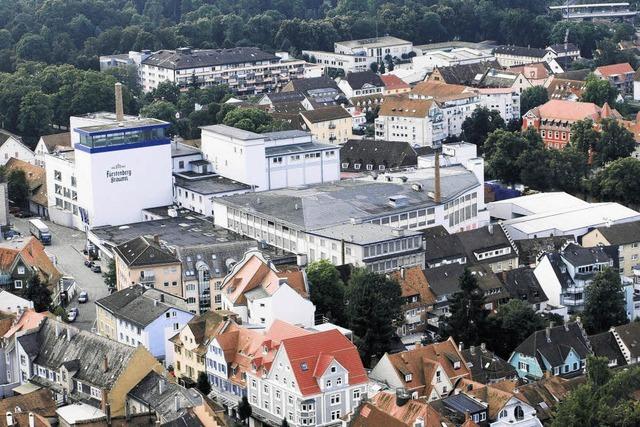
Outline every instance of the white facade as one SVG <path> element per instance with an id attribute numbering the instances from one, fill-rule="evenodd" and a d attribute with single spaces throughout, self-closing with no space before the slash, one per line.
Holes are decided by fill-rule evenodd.
<path id="1" fill-rule="evenodd" d="M 637 101 L 640 100 L 640 81 L 634 79 L 633 86 L 633 99 Z"/>
<path id="2" fill-rule="evenodd" d="M 214 194 L 210 194 L 194 190 L 185 185 L 181 185 L 177 180 L 174 186 L 174 201 L 177 205 L 207 216 L 213 216 L 213 201 L 215 197 L 222 197 L 237 194 L 242 194 L 250 191 L 250 189 L 234 190 L 221 192 Z"/>
<path id="3" fill-rule="evenodd" d="M 458 65 L 464 65 L 487 61 L 493 61 L 495 58 L 491 53 L 481 50 L 465 47 L 443 50 L 436 50 L 428 51 L 411 59 L 413 64 L 417 68 L 423 68 L 431 71 L 437 67 L 446 67 Z"/>
<path id="4" fill-rule="evenodd" d="M 35 159 L 35 153 L 30 149 L 17 137 L 13 135 L 8 135 L 7 139 L 0 145 L 0 165 L 5 165 L 10 158 L 15 158 L 32 164 L 36 164 Z"/>
<path id="5" fill-rule="evenodd" d="M 25 309 L 33 309 L 33 302 L 20 297 L 13 294 L 7 291 L 0 290 L 0 312 L 18 314 L 22 313 Z"/>
<path id="6" fill-rule="evenodd" d="M 332 68 L 344 70 L 345 75 L 350 72 L 369 71 L 372 63 L 376 62 L 376 58 L 369 57 L 334 53 L 335 52 L 315 51 L 309 51 L 305 50 L 301 53 L 308 55 L 312 62 L 315 61 L 315 63 L 320 64 L 326 68 Z"/>
<path id="7" fill-rule="evenodd" d="M 485 89 L 477 89 L 477 91 L 480 95 L 480 106 L 484 107 L 490 110 L 498 111 L 505 122 L 520 119 L 520 95 L 518 91 L 510 88 L 487 88 Z"/>
<path id="8" fill-rule="evenodd" d="M 227 178 L 252 186 L 258 191 L 335 181 L 340 180 L 340 169 L 339 150 L 334 146 L 312 142 L 311 134 L 300 131 L 289 131 L 260 134 L 249 132 L 223 125 L 202 127 L 202 151 L 205 159 L 212 163 L 215 172 Z"/>
<path id="9" fill-rule="evenodd" d="M 439 108 L 435 107 L 426 117 L 399 115 L 380 115 L 375 120 L 375 133 L 376 139 L 391 141 L 407 142 L 413 146 L 432 146 L 436 145 L 446 137 L 445 129 L 442 112 Z"/>
<path id="10" fill-rule="evenodd" d="M 237 312 L 241 317 L 244 323 L 248 323 L 254 325 L 260 325 L 268 329 L 275 320 L 281 320 L 286 322 L 304 327 L 312 327 L 315 323 L 315 305 L 309 300 L 304 298 L 294 290 L 286 284 L 281 284 L 279 288 L 273 295 L 253 298 L 247 295 L 247 300 L 246 313 L 239 309 Z M 222 293 L 223 309 L 227 309 L 235 312 L 234 307 L 227 305 L 224 292 Z"/>
<path id="11" fill-rule="evenodd" d="M 542 427 L 543 425 L 537 417 L 535 408 L 515 397 L 511 397 L 498 412 L 497 419 L 490 423 L 490 427 L 507 427 L 511 426 L 522 427 Z"/>
<path id="12" fill-rule="evenodd" d="M 45 168 L 47 187 L 48 208 L 49 216 L 52 222 L 68 227 L 79 229 L 84 229 L 79 210 L 78 191 L 74 158 L 74 150 L 45 155 Z"/>

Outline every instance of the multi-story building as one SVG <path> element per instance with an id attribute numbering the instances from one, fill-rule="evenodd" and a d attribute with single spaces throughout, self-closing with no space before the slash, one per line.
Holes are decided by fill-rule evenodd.
<path id="1" fill-rule="evenodd" d="M 71 146 L 70 132 L 66 132 L 64 133 L 60 133 L 41 136 L 35 149 L 35 164 L 41 167 L 45 167 L 45 155 L 54 153 L 61 150 L 68 150 Z"/>
<path id="2" fill-rule="evenodd" d="M 556 306 L 565 305 L 570 313 L 580 312 L 584 308 L 586 288 L 591 284 L 597 273 L 609 268 L 617 270 L 618 266 L 617 248 L 603 247 L 584 248 L 570 242 L 565 248 L 558 252 L 550 252 L 541 257 L 539 263 L 534 270 L 535 275 L 548 298 L 550 304 Z"/>
<path id="3" fill-rule="evenodd" d="M 16 344 L 20 369 L 20 384 L 31 383 L 50 390 L 60 404 L 83 402 L 99 410 L 96 416 L 103 416 L 107 411 L 113 416 L 125 415 L 127 393 L 134 387 L 151 371 L 161 369 L 161 364 L 142 346 L 132 347 L 86 331 L 82 331 L 55 319 L 47 318 L 37 327 L 16 338 Z"/>
<path id="4" fill-rule="evenodd" d="M 485 224 L 488 218 L 484 203 L 482 159 L 471 159 L 467 164 L 468 169 L 462 166 L 441 167 L 439 180 L 435 178 L 437 168 L 429 168 L 386 174 L 380 177 L 365 177 L 352 180 L 345 180 L 329 185 L 320 185 L 302 189 L 287 189 L 217 198 L 214 205 L 214 219 L 216 224 L 258 240 L 262 240 L 281 249 L 304 255 L 309 260 L 319 238 L 319 249 L 326 248 L 314 254 L 315 260 L 324 256 L 331 261 L 333 255 L 341 262 L 342 258 L 340 252 L 342 247 L 353 256 L 358 253 L 348 240 L 338 245 L 336 236 L 332 236 L 332 243 L 318 236 L 324 229 L 345 224 L 358 222 L 416 231 L 439 225 L 452 232 L 475 228 Z M 362 261 L 351 260 L 362 265 L 380 261 L 380 257 L 392 259 L 409 250 L 401 241 L 398 249 L 394 241 L 393 248 L 375 242 L 375 254 L 364 249 Z M 398 240 L 415 241 L 416 237 L 408 233 L 406 237 L 396 236 Z M 422 245 L 419 241 L 412 245 L 415 250 Z"/>
<path id="5" fill-rule="evenodd" d="M 142 61 L 152 54 L 150 50 L 143 50 L 139 52 L 135 51 L 130 51 L 124 54 L 102 55 L 99 57 L 100 67 L 100 71 L 106 71 L 110 69 L 129 69 L 131 66 L 137 70 L 140 66 Z"/>
<path id="6" fill-rule="evenodd" d="M 342 144 L 349 140 L 353 135 L 354 120 L 352 116 L 346 109 L 341 106 L 331 106 L 327 107 L 299 112 L 302 120 L 304 128 L 308 130 L 313 137 L 318 141 L 325 144 L 335 145 Z"/>
<path id="7" fill-rule="evenodd" d="M 407 268 L 401 268 L 390 275 L 397 281 L 401 288 L 404 301 L 402 308 L 404 319 L 401 326 L 397 330 L 398 335 L 402 337 L 421 333 L 426 330 L 428 313 L 432 310 L 436 300 L 435 294 L 431 291 L 422 267 L 418 266 Z"/>
<path id="8" fill-rule="evenodd" d="M 247 373 L 259 371 L 264 367 L 269 368 L 283 339 L 307 335 L 313 332 L 276 319 L 268 329 L 256 329 L 240 325 L 230 321 L 220 334 L 213 338 L 209 344 L 206 356 L 206 370 L 213 393 L 220 402 L 231 408 L 236 407 L 240 398 L 247 395 Z"/>
<path id="9" fill-rule="evenodd" d="M 196 382 L 200 374 L 206 374 L 205 359 L 209 344 L 214 337 L 224 330 L 232 313 L 219 311 L 209 311 L 191 319 L 181 330 L 166 342 L 167 346 L 165 364 L 174 370 L 174 374 L 182 383 L 191 384 Z"/>
<path id="10" fill-rule="evenodd" d="M 181 329 L 194 315 L 187 310 L 185 301 L 168 293 L 145 287 L 141 285 L 136 285 L 116 292 L 95 302 L 97 333 L 116 341 L 135 347 L 142 344 L 156 358 L 162 362 L 165 358 L 165 342 Z"/>
<path id="11" fill-rule="evenodd" d="M 34 164 L 36 159 L 34 153 L 22 140 L 22 138 L 7 131 L 0 128 L 0 165 L 5 165 L 10 158 L 14 158 Z"/>
<path id="12" fill-rule="evenodd" d="M 291 80 L 305 77 L 306 68 L 317 68 L 302 60 L 290 59 L 286 53 L 271 54 L 254 47 L 236 47 L 221 49 L 201 49 L 181 48 L 174 50 L 162 50 L 152 53 L 142 60 L 139 69 L 139 77 L 142 88 L 145 92 L 151 91 L 164 81 L 172 82 L 183 88 L 193 84 L 203 88 L 222 84 L 228 86 L 235 94 L 247 95 L 279 90 Z"/>
<path id="13" fill-rule="evenodd" d="M 258 191 L 335 181 L 339 179 L 340 168 L 339 153 L 335 146 L 314 142 L 310 133 L 299 131 L 284 131 L 259 134 L 223 125 L 213 125 L 202 127 L 202 151 L 205 158 L 213 165 L 214 171 L 227 178 L 251 186 Z"/>
<path id="14" fill-rule="evenodd" d="M 599 121 L 602 117 L 602 109 L 593 103 L 568 101 L 566 100 L 552 99 L 544 104 L 534 108 L 527 112 L 523 117 L 523 130 L 532 127 L 540 134 L 546 147 L 560 149 L 568 145 L 571 139 L 571 127 L 575 122 L 586 119 L 590 119 L 595 122 Z"/>
<path id="15" fill-rule="evenodd" d="M 406 93 L 411 91 L 411 86 L 407 83 L 397 76 L 392 74 L 380 75 L 380 77 L 384 84 L 383 96 L 396 95 Z"/>
<path id="16" fill-rule="evenodd" d="M 516 66 L 534 63 L 550 61 L 556 57 L 556 53 L 554 51 L 537 48 L 507 45 L 497 47 L 494 51 L 494 56 L 501 66 L 506 67 Z"/>
<path id="17" fill-rule="evenodd" d="M 364 71 L 360 72 L 354 72 L 348 73 L 345 77 L 338 80 L 338 86 L 356 108 L 368 109 L 381 103 L 383 99 L 383 94 L 385 86 L 381 76 L 371 71 Z"/>
<path id="18" fill-rule="evenodd" d="M 242 194 L 251 191 L 251 186 L 211 173 L 200 174 L 187 172 L 185 173 L 174 173 L 174 198 L 177 205 L 208 217 L 213 215 L 212 201 L 214 197 L 221 197 L 236 194 Z"/>
<path id="19" fill-rule="evenodd" d="M 290 425 L 298 427 L 306 425 L 325 426 L 339 424 L 342 417 L 355 409 L 368 392 L 368 378 L 355 345 L 336 329 L 312 334 L 283 339 L 270 365 L 257 368 L 247 373 L 247 397 L 253 408 L 253 418 L 263 418 L 272 423 L 281 423 L 284 418 Z"/>
<path id="20" fill-rule="evenodd" d="M 340 69 L 346 74 L 349 72 L 368 71 L 372 63 L 381 63 L 387 58 L 407 58 L 410 53 L 414 51 L 412 42 L 403 40 L 392 36 L 384 36 L 368 39 L 364 39 L 338 42 L 334 43 L 334 52 L 316 51 L 303 51 L 302 53 L 327 68 Z"/>
<path id="21" fill-rule="evenodd" d="M 278 271 L 275 266 L 265 259 L 259 251 L 249 251 L 232 269 L 223 281 L 221 290 L 222 302 L 222 309 L 236 313 L 242 322 L 251 325 L 267 328 L 277 319 L 305 327 L 311 327 L 315 325 L 315 305 L 308 299 L 309 288 L 305 272 L 300 270 L 294 270 Z"/>
<path id="22" fill-rule="evenodd" d="M 635 71 L 629 63 L 618 63 L 620 64 L 615 64 L 597 67 L 594 71 L 594 75 L 603 80 L 607 80 L 612 86 L 616 88 L 621 95 L 625 96 L 633 94 L 633 86 Z"/>
<path id="23" fill-rule="evenodd" d="M 436 101 L 432 99 L 412 99 L 407 96 L 387 96 L 380 108 L 378 116 L 375 120 L 375 138 L 390 141 L 406 142 L 414 146 L 437 146 L 447 135 L 443 112 Z"/>
<path id="24" fill-rule="evenodd" d="M 617 246 L 619 253 L 620 273 L 626 277 L 634 277 L 633 269 L 640 264 L 640 220 L 630 222 L 599 227 L 589 232 L 582 237 L 582 246 L 587 247 L 610 246 Z"/>
<path id="25" fill-rule="evenodd" d="M 16 339 L 26 332 L 37 328 L 46 317 L 45 313 L 38 313 L 31 309 L 28 309 L 17 312 L 12 318 L 9 318 L 9 329 L 2 328 L 0 338 L 0 398 L 5 398 L 14 394 L 13 390 L 28 379 L 26 375 L 22 376 L 20 366 L 26 366 L 27 360 L 18 358 L 18 348 L 16 345 Z M 2 292 L 1 298 L 6 298 L 6 292 Z"/>
<path id="26" fill-rule="evenodd" d="M 181 282 L 181 262 L 170 250 L 160 244 L 159 238 L 140 236 L 117 246 L 113 250 L 116 269 L 117 289 L 122 290 L 137 284 L 158 288 L 170 294 L 180 297 L 184 297 Z"/>
<path id="27" fill-rule="evenodd" d="M 484 107 L 490 110 L 498 111 L 503 119 L 507 122 L 519 119 L 521 115 L 520 106 L 520 94 L 511 88 L 479 88 L 474 90 L 480 95 L 480 106 Z"/>

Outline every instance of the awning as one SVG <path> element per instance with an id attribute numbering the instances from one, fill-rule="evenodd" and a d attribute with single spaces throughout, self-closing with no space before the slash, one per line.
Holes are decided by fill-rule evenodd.
<path id="1" fill-rule="evenodd" d="M 42 388 L 41 387 L 32 383 L 28 382 L 25 383 L 13 389 L 13 392 L 17 394 L 24 395 L 38 390 Z"/>

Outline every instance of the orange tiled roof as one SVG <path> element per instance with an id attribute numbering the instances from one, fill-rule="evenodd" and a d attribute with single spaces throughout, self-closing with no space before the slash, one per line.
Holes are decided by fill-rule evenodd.
<path id="1" fill-rule="evenodd" d="M 436 298 L 430 288 L 427 280 L 420 265 L 404 269 L 404 279 L 399 271 L 394 272 L 390 275 L 397 280 L 401 287 L 403 297 L 407 297 L 412 295 L 419 294 L 422 302 L 429 304 L 435 304 Z"/>
<path id="2" fill-rule="evenodd" d="M 413 427 L 415 421 L 419 418 L 423 418 L 425 427 L 442 427 L 442 425 L 453 425 L 429 404 L 423 401 L 413 399 L 402 406 L 398 406 L 396 402 L 396 397 L 394 393 L 390 392 L 380 392 L 372 397 L 371 402 L 375 407 L 384 412 L 399 420 L 405 425 Z M 374 426 L 369 424 L 372 427 Z"/>
<path id="3" fill-rule="evenodd" d="M 413 94 L 427 97 L 431 97 L 437 100 L 443 100 L 456 99 L 462 97 L 470 97 L 475 95 L 471 92 L 467 92 L 465 86 L 431 81 L 424 81 L 417 84 L 412 90 Z"/>
<path id="4" fill-rule="evenodd" d="M 25 310 L 16 323 L 7 331 L 5 333 L 1 338 L 9 338 L 19 331 L 24 331 L 36 328 L 42 321 L 46 317 L 46 313 L 38 313 L 31 309 Z"/>
<path id="5" fill-rule="evenodd" d="M 614 64 L 605 66 L 597 67 L 595 71 L 600 74 L 607 77 L 629 73 L 634 73 L 633 69 L 629 63 L 620 63 L 618 64 Z"/>
<path id="6" fill-rule="evenodd" d="M 595 121 L 599 118 L 601 109 L 596 105 L 592 103 L 582 102 L 578 102 L 563 100 L 551 100 L 538 107 L 539 116 L 544 119 L 553 119 L 560 120 L 577 121 L 589 118 Z"/>
<path id="7" fill-rule="evenodd" d="M 380 76 L 385 86 L 385 90 L 393 90 L 410 88 L 410 85 L 405 82 L 397 76 L 392 74 L 382 75 Z"/>
<path id="8" fill-rule="evenodd" d="M 429 112 L 432 106 L 434 101 L 429 99 L 411 99 L 407 96 L 387 96 L 379 109 L 379 116 L 397 116 L 408 117 L 425 118 Z"/>
<path id="9" fill-rule="evenodd" d="M 358 384 L 368 382 L 367 375 L 357 350 L 353 343 L 336 330 L 330 330 L 283 340 L 281 345 L 284 347 L 296 379 L 299 389 L 303 396 L 319 393 L 318 377 L 324 373 L 319 365 L 325 365 L 328 356 L 332 357 L 343 367 L 348 371 L 349 384 Z M 303 365 L 307 367 L 303 370 Z"/>
<path id="10" fill-rule="evenodd" d="M 19 255 L 28 266 L 37 268 L 44 283 L 51 285 L 57 284 L 62 275 L 44 251 L 44 246 L 35 238 L 30 236 L 22 241 L 15 240 L 0 247 L 0 269 L 7 272 L 12 266 Z"/>

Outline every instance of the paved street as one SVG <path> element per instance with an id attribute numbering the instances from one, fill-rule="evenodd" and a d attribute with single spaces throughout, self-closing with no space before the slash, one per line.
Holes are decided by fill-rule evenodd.
<path id="1" fill-rule="evenodd" d="M 74 325 L 85 330 L 90 330 L 95 320 L 96 315 L 94 301 L 108 295 L 108 292 L 101 274 L 94 273 L 84 265 L 84 256 L 82 252 L 85 242 L 85 233 L 80 231 L 59 226 L 48 221 L 45 221 L 52 234 L 52 245 L 44 247 L 50 255 L 55 256 L 58 269 L 64 274 L 76 278 L 78 292 L 69 307 L 79 306 L 80 314 Z M 25 236 L 29 236 L 28 219 L 10 217 L 14 227 Z M 89 294 L 89 304 L 78 304 L 77 299 L 80 290 L 87 290 Z"/>

